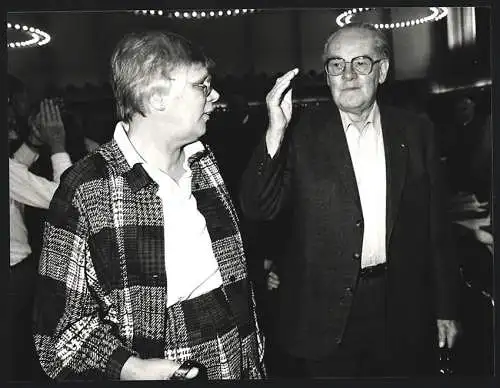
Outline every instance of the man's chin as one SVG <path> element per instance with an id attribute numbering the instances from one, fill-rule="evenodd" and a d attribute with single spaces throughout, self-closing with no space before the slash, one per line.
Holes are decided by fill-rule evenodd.
<path id="1" fill-rule="evenodd" d="M 344 112 L 352 114 L 361 114 L 364 110 L 365 109 L 363 105 L 355 104 L 341 104 L 338 108 Z"/>
<path id="2" fill-rule="evenodd" d="M 365 111 L 371 107 L 373 103 L 369 103 L 368 104 L 366 100 L 356 99 L 352 99 L 348 100 L 342 100 L 338 101 L 338 108 L 345 112 L 355 114 L 359 114 Z"/>

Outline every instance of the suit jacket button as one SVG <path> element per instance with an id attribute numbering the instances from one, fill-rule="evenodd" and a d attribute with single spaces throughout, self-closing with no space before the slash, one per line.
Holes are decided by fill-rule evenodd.
<path id="1" fill-rule="evenodd" d="M 357 228 L 358 227 L 361 227 L 363 225 L 363 221 L 362 220 L 358 220 L 356 223 Z"/>
<path id="2" fill-rule="evenodd" d="M 353 259 L 358 260 L 362 257 L 361 256 L 360 253 L 356 252 L 353 254 Z"/>
<path id="3" fill-rule="evenodd" d="M 263 170 L 264 166 L 262 162 L 258 164 L 258 166 L 257 171 L 258 175 L 262 175 L 263 174 Z"/>
<path id="4" fill-rule="evenodd" d="M 342 341 L 341 338 L 336 338 L 336 344 L 339 345 L 340 345 Z"/>
<path id="5" fill-rule="evenodd" d="M 350 287 L 346 287 L 345 290 L 345 295 L 349 296 L 352 295 L 352 288 Z"/>

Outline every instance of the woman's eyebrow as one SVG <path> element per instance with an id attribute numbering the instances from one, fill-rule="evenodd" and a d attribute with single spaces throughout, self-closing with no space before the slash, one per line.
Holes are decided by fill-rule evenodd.
<path id="1" fill-rule="evenodd" d="M 194 81 L 194 83 L 203 83 L 208 79 L 212 80 L 211 79 L 211 75 L 209 73 L 205 73 L 207 74 L 202 75 L 199 79 Z"/>

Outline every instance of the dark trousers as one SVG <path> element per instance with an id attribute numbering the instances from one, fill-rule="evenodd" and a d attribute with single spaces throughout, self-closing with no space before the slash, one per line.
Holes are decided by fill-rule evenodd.
<path id="1" fill-rule="evenodd" d="M 29 256 L 21 262 L 10 268 L 9 279 L 8 310 L 8 325 L 7 330 L 8 354 L 7 358 L 9 363 L 7 381 L 43 381 L 47 379 L 40 366 L 35 350 L 33 338 L 32 323 L 34 296 L 37 268 L 37 261 L 31 256 Z"/>
<path id="2" fill-rule="evenodd" d="M 355 293 L 353 303 L 341 344 L 328 356 L 319 360 L 304 359 L 293 357 L 283 352 L 278 354 L 276 348 L 273 362 L 275 367 L 271 377 L 288 378 L 318 378 L 341 377 L 368 377 L 391 376 L 391 364 L 386 339 L 386 289 L 385 273 L 374 277 L 360 278 Z"/>

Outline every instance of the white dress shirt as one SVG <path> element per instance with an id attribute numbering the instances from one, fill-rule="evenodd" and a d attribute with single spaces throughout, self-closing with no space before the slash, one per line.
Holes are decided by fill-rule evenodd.
<path id="1" fill-rule="evenodd" d="M 341 118 L 345 133 L 354 169 L 363 215 L 364 231 L 361 258 L 361 267 L 364 268 L 386 262 L 386 169 L 384 147 L 379 108 L 376 101 L 365 123 L 361 123 L 356 126 L 349 118 L 345 112 L 340 111 Z"/>
<path id="2" fill-rule="evenodd" d="M 38 154 L 29 147 L 24 144 L 14 153 L 13 158 L 9 158 L 9 187 L 10 233 L 10 265 L 13 266 L 19 263 L 31 253 L 31 249 L 28 242 L 28 234 L 26 226 L 24 222 L 24 205 L 47 209 L 59 183 L 60 177 L 65 170 L 72 164 L 69 155 L 65 152 L 57 153 L 52 155 L 51 159 L 53 170 L 53 182 L 28 171 L 29 166 L 37 160 Z"/>
<path id="3" fill-rule="evenodd" d="M 115 127 L 114 138 L 130 166 L 140 162 L 148 174 L 159 186 L 157 194 L 162 201 L 164 220 L 165 262 L 167 281 L 167 307 L 180 301 L 197 297 L 221 286 L 222 278 L 213 250 L 205 219 L 198 209 L 196 200 L 191 191 L 192 172 L 188 165 L 188 158 L 195 153 L 204 149 L 201 142 L 195 142 L 184 147 L 185 159 L 183 166 L 185 171 L 177 182 L 166 173 L 146 162 L 137 152 L 127 136 L 128 125 L 120 121 Z"/>

